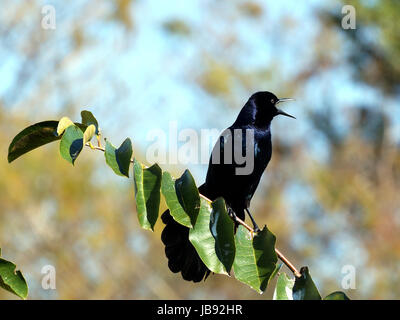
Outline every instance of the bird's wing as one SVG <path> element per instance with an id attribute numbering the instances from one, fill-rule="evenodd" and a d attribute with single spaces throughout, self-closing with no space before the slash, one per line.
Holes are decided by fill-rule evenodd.
<path id="1" fill-rule="evenodd" d="M 234 177 L 235 173 L 235 164 L 232 163 L 232 148 L 228 145 L 232 138 L 232 134 L 229 129 L 224 131 L 222 135 L 218 139 L 214 146 L 210 159 L 207 174 L 205 186 L 203 190 L 206 194 L 203 194 L 213 200 L 218 197 L 222 196 L 221 191 L 225 189 L 227 184 L 229 185 L 230 181 Z M 227 159 L 224 159 L 226 155 Z"/>

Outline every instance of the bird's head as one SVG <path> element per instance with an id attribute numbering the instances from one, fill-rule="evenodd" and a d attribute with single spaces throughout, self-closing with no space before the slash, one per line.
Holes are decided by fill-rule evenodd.
<path id="1" fill-rule="evenodd" d="M 260 121 L 270 121 L 276 116 L 281 115 L 293 118 L 295 119 L 295 117 L 286 113 L 277 107 L 278 104 L 288 101 L 295 100 L 291 98 L 277 98 L 273 93 L 265 91 L 255 93 L 250 97 L 249 102 L 252 102 L 253 106 L 255 106 L 257 112 L 256 117 Z"/>

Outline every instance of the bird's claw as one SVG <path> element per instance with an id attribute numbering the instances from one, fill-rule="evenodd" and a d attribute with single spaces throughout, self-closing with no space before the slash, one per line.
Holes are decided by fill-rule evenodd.
<path id="1" fill-rule="evenodd" d="M 229 216 L 236 222 L 237 222 L 237 218 L 236 214 L 233 210 L 232 208 L 228 207 L 227 210 Z"/>

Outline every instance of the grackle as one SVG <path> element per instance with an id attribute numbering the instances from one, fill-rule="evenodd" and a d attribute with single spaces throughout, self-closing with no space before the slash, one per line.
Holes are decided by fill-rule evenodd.
<path id="1" fill-rule="evenodd" d="M 241 110 L 235 122 L 221 134 L 212 151 L 205 183 L 199 187 L 199 192 L 212 201 L 222 196 L 226 203 L 229 213 L 234 220 L 238 218 L 245 220 L 245 211 L 247 212 L 253 224 L 255 232 L 260 231 L 249 210 L 250 202 L 259 183 L 261 177 L 271 158 L 272 150 L 270 125 L 273 118 L 278 115 L 282 115 L 295 118 L 276 107 L 279 103 L 294 99 L 286 98 L 278 99 L 274 94 L 265 91 L 253 94 Z M 210 272 L 200 258 L 189 240 L 189 228 L 179 224 L 173 219 L 167 209 L 162 216 L 162 221 L 166 224 L 161 237 L 164 244 L 170 270 L 175 273 L 180 272 L 185 280 L 198 282 L 206 278 Z"/>

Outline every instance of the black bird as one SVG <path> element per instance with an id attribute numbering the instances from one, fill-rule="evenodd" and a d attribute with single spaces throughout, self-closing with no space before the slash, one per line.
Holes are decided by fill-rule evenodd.
<path id="1" fill-rule="evenodd" d="M 253 94 L 242 109 L 233 125 L 224 131 L 214 146 L 209 165 L 205 183 L 199 187 L 199 192 L 211 200 L 223 197 L 230 213 L 233 218 L 245 219 L 245 210 L 248 214 L 257 233 L 259 228 L 248 210 L 250 203 L 261 177 L 271 158 L 272 150 L 270 125 L 273 118 L 278 115 L 282 115 L 295 118 L 276 107 L 279 103 L 294 99 L 284 98 L 278 99 L 274 94 L 265 91 Z M 175 222 L 167 209 L 162 216 L 162 221 L 166 224 L 161 237 L 164 244 L 170 270 L 175 273 L 180 272 L 185 280 L 198 282 L 207 277 L 210 272 L 201 260 L 190 241 L 188 234 L 190 229 Z"/>

